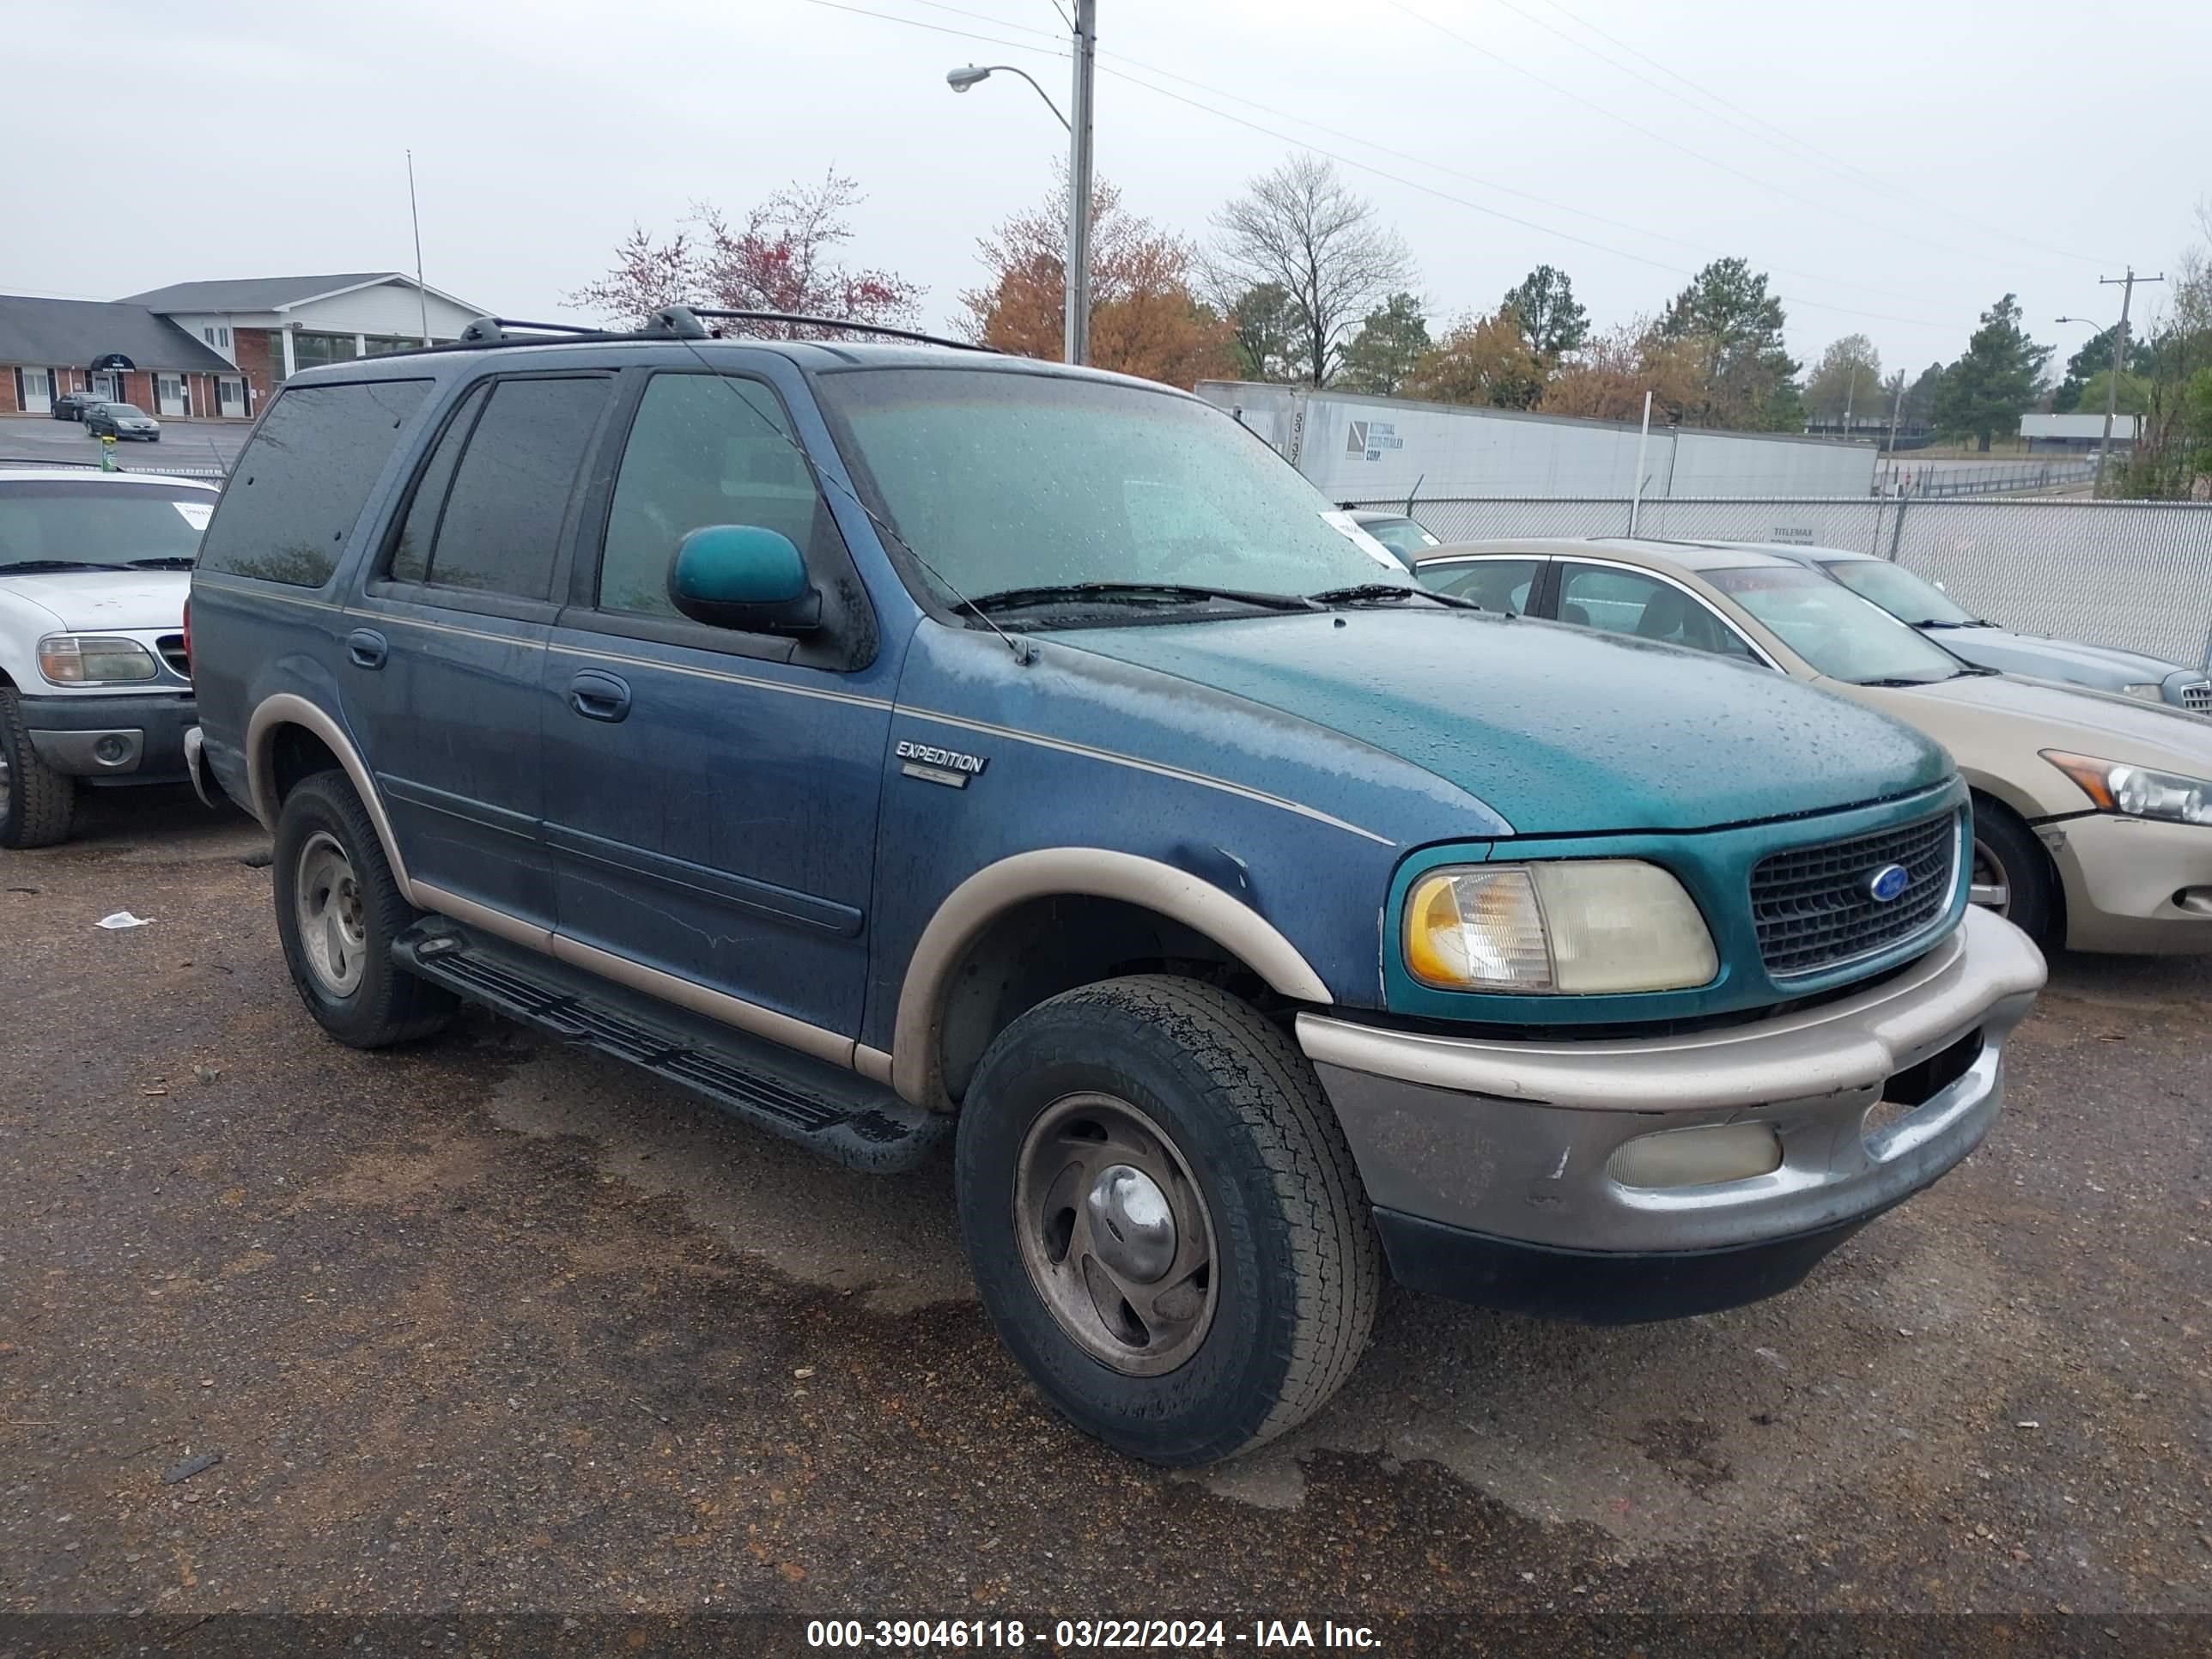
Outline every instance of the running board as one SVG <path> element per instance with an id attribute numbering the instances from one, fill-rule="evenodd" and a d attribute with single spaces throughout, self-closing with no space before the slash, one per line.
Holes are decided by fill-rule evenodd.
<path id="1" fill-rule="evenodd" d="M 429 918 L 408 929 L 393 943 L 393 959 L 405 969 L 497 1012 L 563 1041 L 596 1050 L 673 1082 L 757 1127 L 799 1144 L 839 1164 L 870 1173 L 894 1174 L 919 1165 L 950 1133 L 952 1118 L 913 1107 L 881 1085 L 852 1073 L 618 988 L 580 970 L 502 943 L 444 918 Z"/>

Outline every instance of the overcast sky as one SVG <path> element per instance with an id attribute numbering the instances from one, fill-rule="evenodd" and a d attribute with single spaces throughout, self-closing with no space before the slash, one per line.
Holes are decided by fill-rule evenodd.
<path id="1" fill-rule="evenodd" d="M 1101 0 L 1097 162 L 1133 209 L 1196 238 L 1219 203 L 1298 143 L 1334 154 L 1412 246 L 1433 316 L 1489 305 L 1539 261 L 1564 267 L 1599 325 L 1656 310 L 1710 256 L 1747 255 L 1788 299 L 1791 347 L 1808 360 L 1838 333 L 1866 331 L 1892 369 L 1955 356 L 1984 307 L 2016 289 L 2036 337 L 2070 352 L 2090 332 L 2055 315 L 2116 316 L 2121 264 L 2156 272 L 2196 237 L 2194 205 L 2212 189 L 2212 8 L 2197 0 L 2146 0 L 2119 11 L 2039 0 L 1864 0 L 1850 6 L 1728 0 Z M 180 280 L 411 266 L 404 149 L 414 149 L 427 280 L 470 302 L 512 315 L 574 315 L 563 296 L 599 271 L 630 224 L 672 228 L 696 199 L 738 212 L 782 184 L 836 167 L 864 186 L 852 255 L 925 283 L 927 321 L 942 325 L 976 276 L 975 240 L 1007 213 L 1045 197 L 1065 135 L 1027 87 L 1006 76 L 956 97 L 941 77 L 965 61 L 1023 64 L 1066 106 L 1065 31 L 1050 0 L 850 0 L 876 17 L 809 0 L 358 0 L 345 6 L 289 0 L 8 0 L 0 21 L 15 96 L 0 101 L 0 290 L 108 298 Z"/>

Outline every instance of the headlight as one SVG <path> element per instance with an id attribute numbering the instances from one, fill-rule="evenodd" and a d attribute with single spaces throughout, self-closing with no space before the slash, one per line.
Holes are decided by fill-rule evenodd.
<path id="1" fill-rule="evenodd" d="M 1702 916 L 1676 878 L 1656 866 L 1634 860 L 1591 860 L 1450 867 L 1429 872 L 1415 883 L 1406 901 L 1402 945 L 1407 969 L 1420 983 L 1448 990 L 1566 994 L 1625 993 L 1685 988 L 1710 983 L 1717 971 L 1717 955 Z"/>
<path id="2" fill-rule="evenodd" d="M 2124 684 L 2121 689 L 2124 695 L 2147 701 L 2163 702 L 2163 684 L 2157 682 Z"/>
<path id="3" fill-rule="evenodd" d="M 63 635 L 41 639 L 37 650 L 40 671 L 48 681 L 58 684 L 150 680 L 159 672 L 155 657 L 142 645 L 130 639 Z"/>
<path id="4" fill-rule="evenodd" d="M 2080 786 L 2100 810 L 2123 816 L 2212 827 L 2212 782 L 2063 752 L 2045 750 L 2042 756 Z"/>

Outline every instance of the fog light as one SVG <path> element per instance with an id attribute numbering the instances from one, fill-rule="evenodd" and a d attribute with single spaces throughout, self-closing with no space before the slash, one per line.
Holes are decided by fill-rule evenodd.
<path id="1" fill-rule="evenodd" d="M 1765 1122 L 1741 1122 L 1661 1132 L 1639 1137 L 1619 1146 L 1607 1161 L 1608 1174 L 1621 1186 L 1655 1189 L 1688 1188 L 1750 1178 L 1773 1171 L 1782 1164 L 1782 1146 L 1772 1127 Z"/>
<path id="2" fill-rule="evenodd" d="M 123 763 L 129 757 L 130 746 L 126 739 L 118 734 L 110 733 L 100 737 L 94 744 L 94 756 L 103 765 L 114 766 Z"/>

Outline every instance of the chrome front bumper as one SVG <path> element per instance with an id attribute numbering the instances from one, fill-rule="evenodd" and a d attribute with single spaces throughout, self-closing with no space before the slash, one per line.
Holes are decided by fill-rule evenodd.
<path id="1" fill-rule="evenodd" d="M 1866 991 L 1793 1014 L 1686 1036 L 1543 1043 L 1482 1041 L 1384 1030 L 1316 1013 L 1298 1015 L 1297 1034 L 1335 1108 L 1376 1209 L 1499 1240 L 1573 1252 L 1668 1254 L 1734 1249 L 1817 1232 L 1869 1217 L 1933 1182 L 1978 1146 L 2000 1107 L 2002 1040 L 2028 1011 L 2046 975 L 2041 954 L 2021 931 L 1988 912 L 1970 908 L 1957 933 L 1922 959 Z M 1771 1123 L 1782 1146 L 1782 1164 L 1770 1174 L 1692 1188 L 1627 1188 L 1613 1177 L 1607 1162 L 1626 1142 L 1656 1131 L 1744 1121 Z M 1902 1073 L 1949 1055 L 1965 1068 L 1923 1100 L 1874 1114 Z"/>

